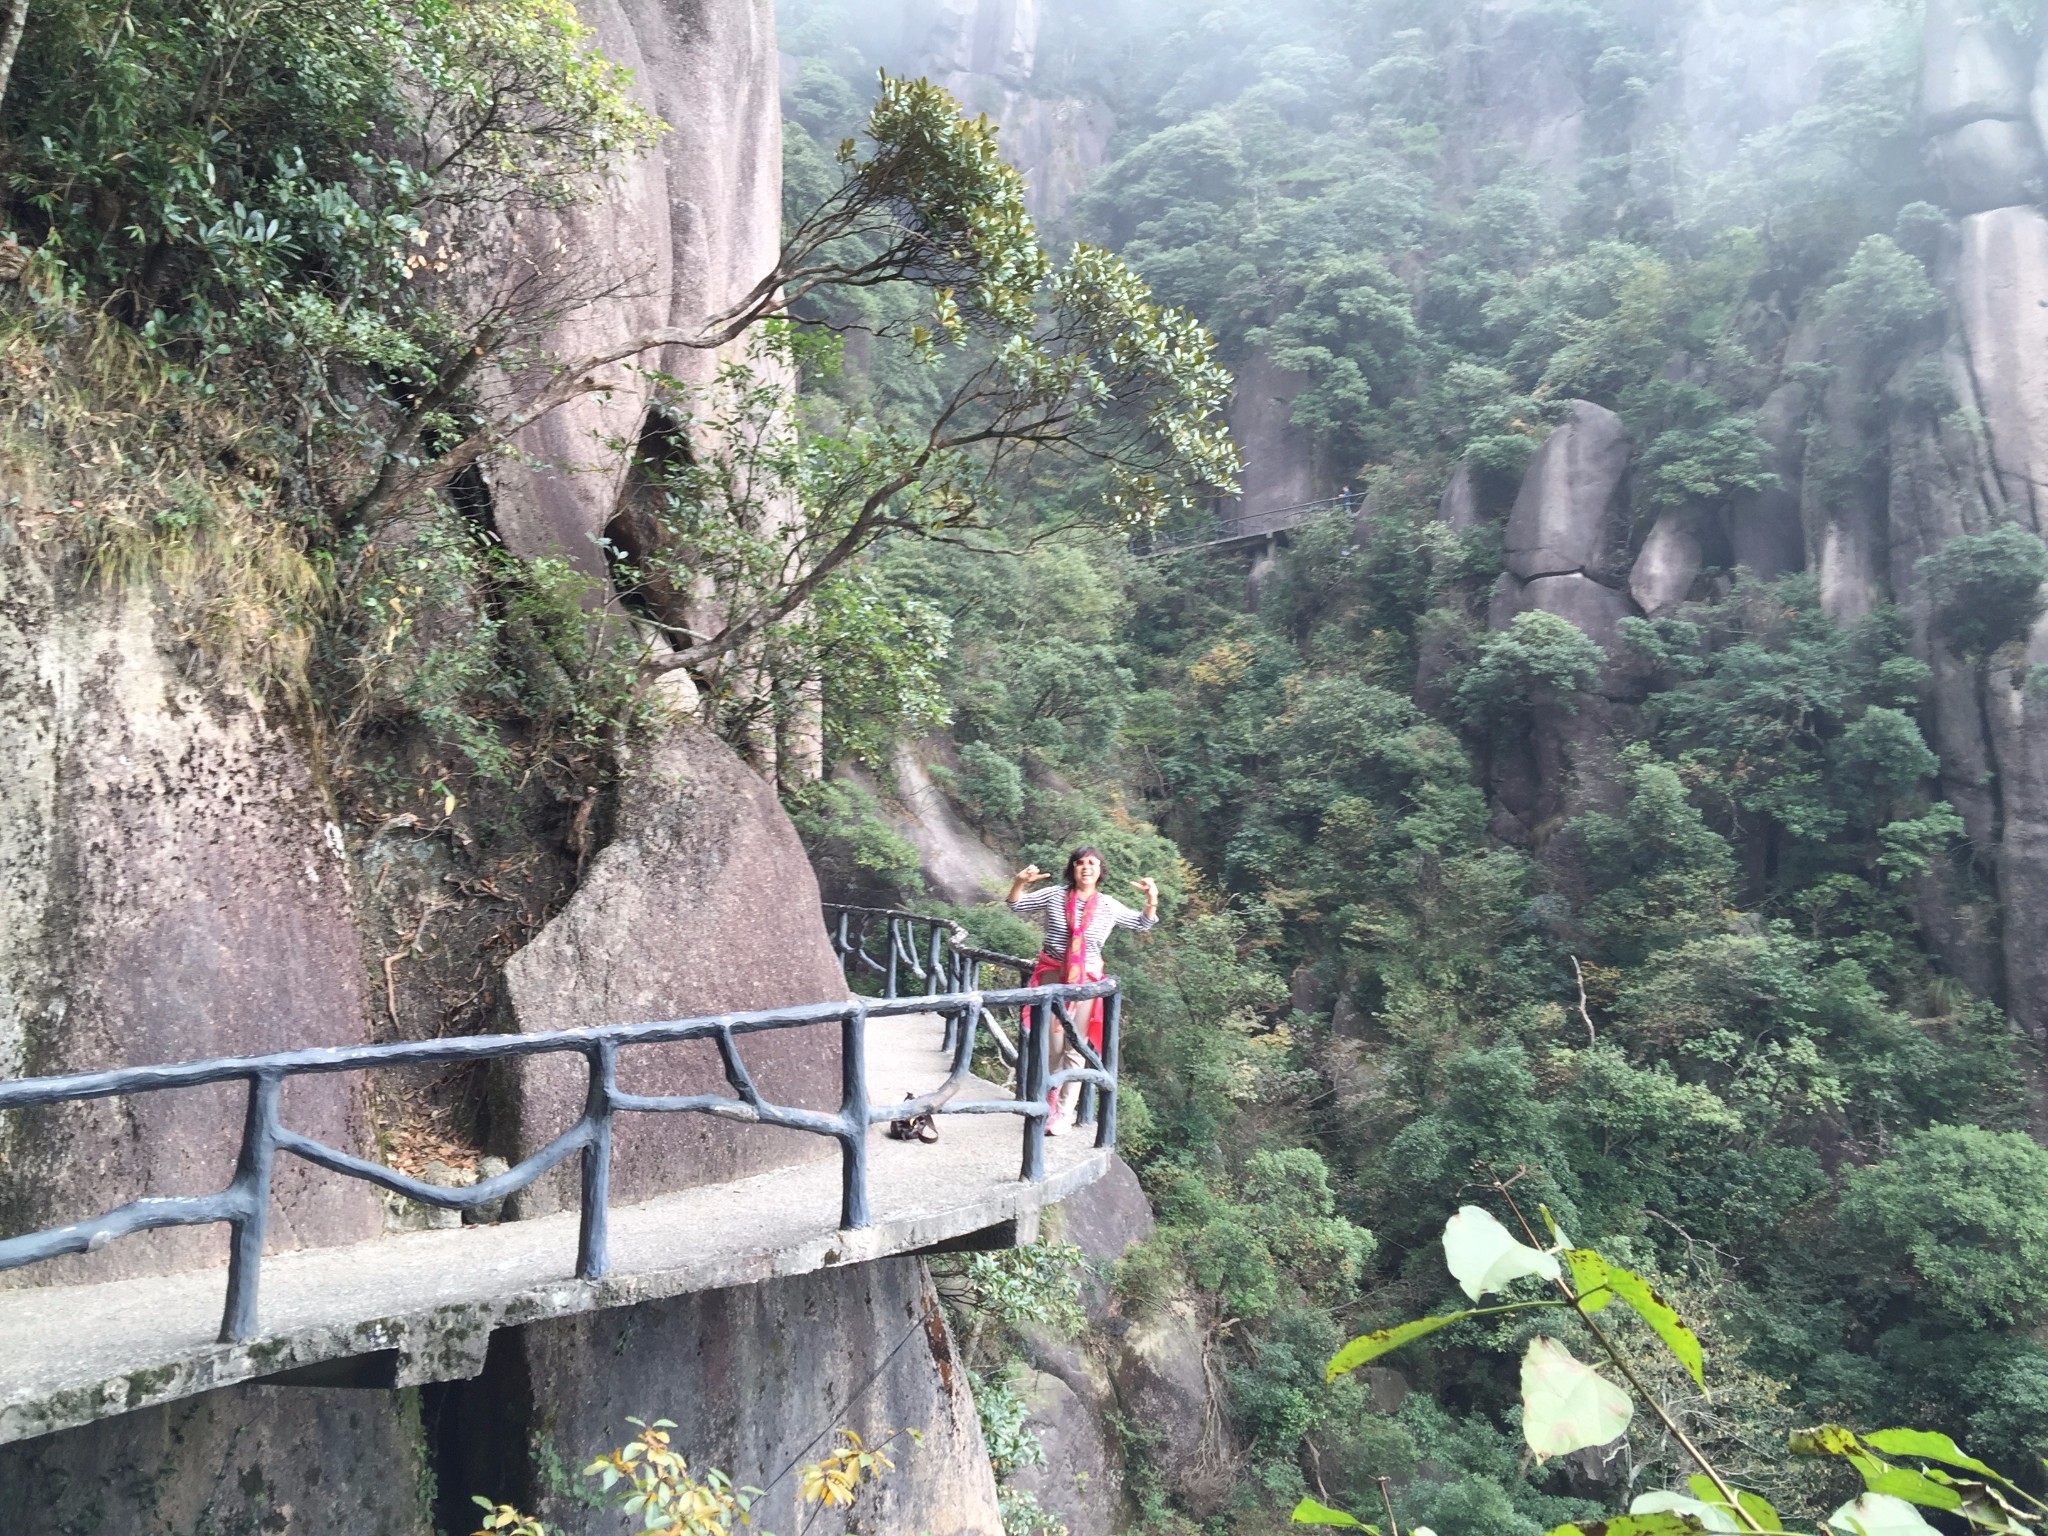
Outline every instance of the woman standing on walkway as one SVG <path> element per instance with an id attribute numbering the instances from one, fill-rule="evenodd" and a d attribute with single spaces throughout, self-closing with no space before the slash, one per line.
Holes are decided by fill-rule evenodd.
<path id="1" fill-rule="evenodd" d="M 1006 901 L 1012 912 L 1041 921 L 1044 938 L 1028 983 L 1033 986 L 1056 982 L 1070 984 L 1102 979 L 1102 944 L 1117 927 L 1143 932 L 1157 925 L 1157 883 L 1149 877 L 1130 882 L 1145 896 L 1142 914 L 1100 891 L 1106 861 L 1098 848 L 1082 847 L 1070 854 L 1063 884 L 1032 891 L 1027 888 L 1049 877 L 1034 864 L 1017 872 Z M 1068 1007 L 1076 1027 L 1084 1030 L 1098 1058 L 1102 1048 L 1102 1001 L 1098 999 Z M 1070 1048 L 1055 1015 L 1049 1055 L 1056 1072 L 1084 1065 L 1079 1052 Z M 1069 1082 L 1061 1091 L 1059 1101 L 1047 1123 L 1047 1134 L 1053 1134 L 1061 1118 L 1070 1114 L 1079 1085 Z"/>

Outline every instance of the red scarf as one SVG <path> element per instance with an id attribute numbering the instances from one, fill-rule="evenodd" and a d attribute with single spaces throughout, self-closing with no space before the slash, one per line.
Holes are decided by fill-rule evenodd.
<path id="1" fill-rule="evenodd" d="M 1079 984 L 1086 980 L 1087 935 L 1092 928 L 1099 892 L 1091 893 L 1077 915 L 1078 892 L 1070 887 L 1066 894 L 1065 913 L 1068 935 L 1062 978 L 1067 985 Z"/>

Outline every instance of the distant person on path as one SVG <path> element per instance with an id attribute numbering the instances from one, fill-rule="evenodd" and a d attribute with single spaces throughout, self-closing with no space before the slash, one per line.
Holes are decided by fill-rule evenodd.
<path id="1" fill-rule="evenodd" d="M 1063 884 L 1030 891 L 1026 888 L 1050 877 L 1033 863 L 1016 873 L 1006 900 L 1011 911 L 1042 923 L 1043 942 L 1028 983 L 1033 986 L 1055 983 L 1075 984 L 1102 979 L 1102 945 L 1117 927 L 1142 932 L 1157 926 L 1157 883 L 1148 877 L 1130 883 L 1145 896 L 1142 914 L 1100 891 L 1106 861 L 1098 848 L 1081 847 L 1069 855 Z M 1077 1028 L 1084 1028 L 1091 1046 L 1099 1058 L 1103 1042 L 1102 1003 L 1099 999 L 1068 1008 Z M 1084 1066 L 1079 1050 L 1071 1049 L 1055 1016 L 1049 1052 L 1054 1072 Z M 1070 1117 L 1080 1084 L 1066 1083 L 1047 1122 L 1047 1134 L 1054 1134 L 1062 1118 Z"/>

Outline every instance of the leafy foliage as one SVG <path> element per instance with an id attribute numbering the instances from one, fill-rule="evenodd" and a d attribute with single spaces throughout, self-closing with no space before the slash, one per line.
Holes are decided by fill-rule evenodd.
<path id="1" fill-rule="evenodd" d="M 2014 524 L 2004 523 L 1981 535 L 1957 535 L 1920 563 L 1944 635 L 1963 654 L 1982 657 L 2008 641 L 2023 638 L 2048 605 L 2039 589 L 2048 576 L 2048 551 L 2039 538 Z"/>
<path id="2" fill-rule="evenodd" d="M 2048 1152 L 2023 1133 L 1990 1131 L 1969 1125 L 1934 1126 L 1904 1138 L 1892 1156 L 1851 1176 L 1842 1215 L 1911 1264 L 1914 1283 L 1925 1287 L 1939 1310 L 1965 1325 L 2027 1327 L 2048 1313 L 2048 1287 L 2042 1283 L 2043 1260 L 2048 1257 Z"/>

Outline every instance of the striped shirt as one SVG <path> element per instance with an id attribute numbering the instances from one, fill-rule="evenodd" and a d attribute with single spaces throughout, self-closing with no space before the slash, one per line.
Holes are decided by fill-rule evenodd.
<path id="1" fill-rule="evenodd" d="M 1025 894 L 1009 904 L 1010 910 L 1021 916 L 1038 918 L 1043 924 L 1045 952 L 1062 960 L 1066 956 L 1069 938 L 1066 904 L 1068 889 L 1063 886 L 1048 886 Z M 1088 970 L 1100 969 L 1103 942 L 1117 927 L 1143 932 L 1156 926 L 1157 914 L 1147 916 L 1105 894 L 1098 894 L 1093 920 L 1086 934 L 1085 962 Z"/>

